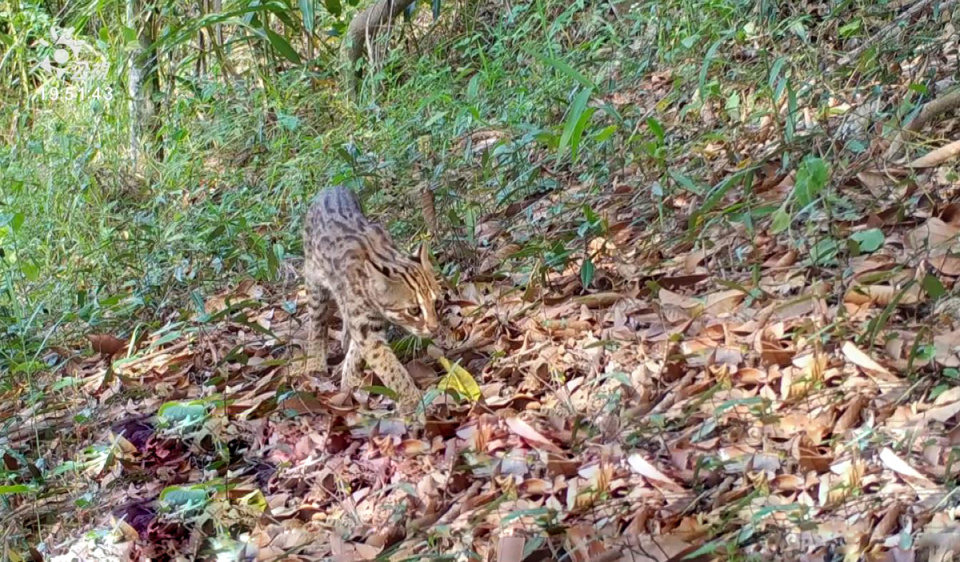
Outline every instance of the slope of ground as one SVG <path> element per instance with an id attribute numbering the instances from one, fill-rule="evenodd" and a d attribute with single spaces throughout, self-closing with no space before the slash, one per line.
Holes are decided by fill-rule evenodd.
<path id="1" fill-rule="evenodd" d="M 920 1 L 878 9 L 811 6 L 810 15 L 740 13 L 731 33 L 700 37 L 709 28 L 687 7 L 669 19 L 690 34 L 652 23 L 638 39 L 611 47 L 618 57 L 639 53 L 641 40 L 676 46 L 627 85 L 609 88 L 541 52 L 528 59 L 565 77 L 569 93 L 560 124 L 538 130 L 462 123 L 460 166 L 439 173 L 449 191 L 435 190 L 441 212 L 463 222 L 437 225 L 438 261 L 445 274 L 444 332 L 421 351 L 404 339 L 396 344 L 431 401 L 424 420 L 396 420 L 376 386 L 347 396 L 330 387 L 304 393 L 294 377 L 304 301 L 291 261 L 285 282 L 246 281 L 201 301 L 203 311 L 172 314 L 148 334 L 89 332 L 85 345 L 63 345 L 45 358 L 58 368 L 7 392 L 2 404 L 6 512 L 0 515 L 9 557 L 41 557 L 62 560 L 184 559 L 339 560 L 408 559 L 549 560 L 946 560 L 959 550 L 956 494 L 960 366 L 956 279 L 960 209 L 955 202 L 957 117 L 947 102 L 959 68 L 953 3 Z M 422 165 L 403 190 L 371 196 L 383 208 L 414 196 L 439 176 Z M 449 202 L 458 185 L 472 196 L 496 185 L 497 203 L 463 207 Z M 899 128 L 946 105 L 915 137 Z M 524 190 L 500 180 L 525 178 L 517 169 L 538 171 Z M 420 158 L 443 160 L 426 141 Z M 576 11 L 572 17 L 606 17 L 606 11 Z M 582 143 L 579 163 L 570 154 L 573 140 Z M 529 99 L 529 109 L 551 107 L 544 99 Z M 620 144 L 604 144 L 613 126 Z M 683 53 L 703 46 L 696 62 Z"/>

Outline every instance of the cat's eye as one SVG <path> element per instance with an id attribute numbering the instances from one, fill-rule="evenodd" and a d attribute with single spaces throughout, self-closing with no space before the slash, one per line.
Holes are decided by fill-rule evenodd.
<path id="1" fill-rule="evenodd" d="M 407 313 L 411 316 L 414 317 L 418 317 L 421 315 L 421 311 L 420 307 L 411 307 L 407 309 Z"/>

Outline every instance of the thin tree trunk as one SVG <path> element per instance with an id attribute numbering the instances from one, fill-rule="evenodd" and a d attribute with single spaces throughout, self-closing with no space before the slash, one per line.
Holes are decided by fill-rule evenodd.
<path id="1" fill-rule="evenodd" d="M 357 95 L 359 84 L 359 71 L 356 65 L 362 57 L 368 40 L 372 42 L 383 28 L 412 4 L 416 0 L 378 0 L 377 2 L 358 13 L 351 20 L 342 48 L 343 75 L 346 89 L 353 98 Z"/>
<path id="2" fill-rule="evenodd" d="M 143 0 L 126 0 L 126 15 L 127 25 L 138 32 L 138 45 L 131 57 L 128 78 L 128 94 L 131 120 L 130 129 L 130 146 L 132 161 L 135 171 L 140 169 L 142 151 L 146 145 L 151 144 L 157 140 L 158 124 L 154 97 L 158 88 L 158 82 L 156 68 L 157 54 L 151 50 L 155 37 L 156 13 L 146 9 Z"/>

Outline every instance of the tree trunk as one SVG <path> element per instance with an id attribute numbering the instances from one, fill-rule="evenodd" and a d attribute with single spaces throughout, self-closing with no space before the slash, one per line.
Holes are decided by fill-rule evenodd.
<path id="1" fill-rule="evenodd" d="M 377 2 L 358 13 L 351 20 L 342 48 L 342 60 L 345 86 L 351 97 L 355 98 L 359 90 L 359 70 L 356 66 L 362 57 L 368 40 L 372 42 L 384 26 L 389 23 L 411 5 L 416 0 L 377 0 Z"/>
<path id="2" fill-rule="evenodd" d="M 145 145 L 154 143 L 159 129 L 154 98 L 158 88 L 158 79 L 156 70 L 157 54 L 150 50 L 155 39 L 156 13 L 145 8 L 143 0 L 126 0 L 126 18 L 128 27 L 138 31 L 138 46 L 131 55 L 128 79 L 128 93 L 131 122 L 130 127 L 130 149 L 134 170 L 139 170 L 142 151 Z"/>

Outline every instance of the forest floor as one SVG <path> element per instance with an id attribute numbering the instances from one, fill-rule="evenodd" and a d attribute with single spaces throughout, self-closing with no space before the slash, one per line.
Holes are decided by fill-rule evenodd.
<path id="1" fill-rule="evenodd" d="M 643 121 L 651 159 L 614 169 L 601 185 L 569 168 L 551 168 L 555 153 L 542 149 L 530 165 L 554 173 L 557 185 L 475 218 L 468 242 L 438 237 L 437 262 L 459 265 L 445 280 L 444 332 L 422 350 L 398 340 L 396 348 L 431 400 L 422 419 L 398 419 L 375 385 L 351 394 L 338 392 L 334 379 L 316 392 L 303 392 L 295 375 L 306 302 L 293 259 L 281 266 L 287 278 L 270 283 L 249 279 L 206 299 L 192 319 L 172 314 L 162 328 L 136 338 L 101 332 L 51 350 L 62 366 L 36 379 L 45 397 L 22 408 L 19 387 L 0 399 L 0 418 L 13 421 L 2 435 L 4 469 L 33 482 L 3 487 L 15 499 L 0 519 L 6 536 L 39 537 L 34 560 L 202 559 L 319 560 L 431 559 L 522 560 L 946 560 L 960 552 L 957 484 L 960 455 L 960 300 L 954 294 L 960 268 L 956 157 L 957 113 L 949 109 L 930 120 L 920 158 L 906 157 L 881 119 L 875 92 L 861 82 L 823 95 L 816 106 L 799 105 L 792 85 L 780 90 L 776 114 L 796 116 L 786 128 L 775 118 L 714 135 L 749 103 L 746 85 L 737 97 L 714 98 L 689 116 L 670 69 L 656 69 L 630 88 L 607 93 L 590 107 L 640 108 L 657 119 Z M 916 92 L 916 76 L 948 95 L 958 73 L 957 31 L 942 21 L 933 26 L 936 44 L 897 69 L 903 79 L 884 90 L 885 109 Z M 697 181 L 658 160 L 662 143 L 695 138 L 682 157 L 700 166 Z M 476 159 L 523 134 L 506 128 L 476 139 Z M 748 40 L 725 55 L 732 62 L 758 56 Z M 848 63 L 835 54 L 826 74 Z M 760 88 L 779 90 L 773 72 Z M 341 353 L 331 330 L 334 365 Z M 704 91 L 703 77 L 686 91 Z"/>

